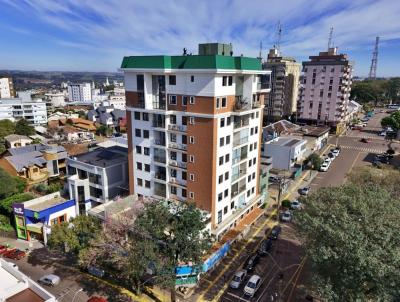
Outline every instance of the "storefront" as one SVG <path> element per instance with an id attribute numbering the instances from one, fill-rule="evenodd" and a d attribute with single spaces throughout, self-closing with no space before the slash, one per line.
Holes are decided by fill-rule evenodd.
<path id="1" fill-rule="evenodd" d="M 47 195 L 21 203 L 17 203 L 13 204 L 13 210 L 15 218 L 17 234 L 17 237 L 28 241 L 33 240 L 38 240 L 47 243 L 47 235 L 50 234 L 52 226 L 67 221 L 76 216 L 76 209 L 75 200 L 67 200 L 60 196 L 60 192 L 58 192 Z"/>

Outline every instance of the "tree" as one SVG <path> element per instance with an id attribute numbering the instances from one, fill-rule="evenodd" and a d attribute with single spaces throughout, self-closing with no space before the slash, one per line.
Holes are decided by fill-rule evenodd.
<path id="1" fill-rule="evenodd" d="M 15 133 L 21 135 L 25 135 L 27 136 L 36 134 L 35 133 L 35 131 L 33 127 L 24 119 L 21 119 L 17 121 L 15 127 Z"/>
<path id="2" fill-rule="evenodd" d="M 108 136 L 112 134 L 112 129 L 111 129 L 104 125 L 99 125 L 101 126 L 97 127 L 96 132 L 97 135 L 106 136 Z"/>
<path id="3" fill-rule="evenodd" d="M 15 125 L 12 121 L 5 119 L 4 120 L 0 120 L 0 140 L 3 140 L 5 136 L 12 134 L 15 132 Z"/>
<path id="4" fill-rule="evenodd" d="M 127 286 L 132 286 L 140 292 L 142 278 L 150 264 L 153 268 L 155 274 L 152 279 L 156 283 L 171 290 L 171 300 L 175 302 L 175 291 L 176 269 L 181 263 L 192 264 L 193 270 L 200 270 L 204 254 L 211 246 L 210 236 L 206 228 L 205 218 L 200 210 L 192 204 L 178 204 L 163 202 L 150 202 L 145 204 L 143 209 L 134 213 L 130 217 L 125 215 L 106 223 L 102 233 L 92 242 L 90 247 L 80 254 L 80 263 L 85 266 L 96 265 L 106 268 L 116 276 L 120 276 L 128 282 Z"/>
<path id="5" fill-rule="evenodd" d="M 12 204 L 14 203 L 18 203 L 30 200 L 36 197 L 30 193 L 19 193 L 10 196 L 0 201 L 0 212 L 4 214 L 12 214 Z"/>
<path id="6" fill-rule="evenodd" d="M 313 153 L 308 156 L 309 157 L 305 160 L 305 164 L 309 164 L 315 170 L 319 170 L 323 162 L 322 158 L 317 154 L 315 153 Z"/>
<path id="7" fill-rule="evenodd" d="M 398 272 L 400 268 L 400 239 L 398 235 L 400 231 L 400 201 L 393 198 L 389 192 L 376 185 L 355 184 L 351 183 L 345 186 L 324 188 L 311 195 L 304 202 L 306 207 L 296 215 L 296 223 L 302 237 L 305 249 L 311 263 L 312 275 L 313 275 L 312 284 L 323 300 L 328 301 L 390 301 L 400 295 L 400 276 Z"/>
<path id="8" fill-rule="evenodd" d="M 395 77 L 397 78 L 391 78 L 388 83 L 388 95 L 392 101 L 396 101 L 400 99 L 400 77 Z"/>
<path id="9" fill-rule="evenodd" d="M 20 178 L 18 177 L 14 177 L 10 175 L 4 170 L 0 167 L 0 200 L 1 200 L 13 194 L 19 193 L 23 192 L 26 186 L 26 182 Z"/>
<path id="10" fill-rule="evenodd" d="M 384 127 L 391 127 L 395 130 L 399 130 L 400 128 L 400 112 L 398 111 L 397 111 L 388 116 L 384 117 L 381 121 L 381 126 Z"/>
<path id="11" fill-rule="evenodd" d="M 387 91 L 386 86 L 387 80 L 373 80 L 375 81 L 368 80 L 363 81 L 358 81 L 353 83 L 351 91 L 351 98 L 360 103 L 367 103 L 373 101 L 376 106 L 378 102 L 386 99 Z"/>
<path id="12" fill-rule="evenodd" d="M 60 224 L 53 226 L 51 234 L 49 239 L 48 244 L 51 249 L 77 254 L 82 250 L 88 247 L 91 240 L 97 236 L 101 229 L 101 224 L 98 218 L 88 215 L 79 215 L 68 222 L 64 222 Z"/>

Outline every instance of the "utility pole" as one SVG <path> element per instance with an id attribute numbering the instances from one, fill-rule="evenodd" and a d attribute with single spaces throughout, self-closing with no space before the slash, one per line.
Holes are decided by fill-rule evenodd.
<path id="1" fill-rule="evenodd" d="M 375 45 L 371 62 L 370 70 L 369 75 L 369 79 L 374 80 L 376 79 L 377 64 L 378 58 L 378 47 L 380 38 L 378 35 L 376 38 Z"/>

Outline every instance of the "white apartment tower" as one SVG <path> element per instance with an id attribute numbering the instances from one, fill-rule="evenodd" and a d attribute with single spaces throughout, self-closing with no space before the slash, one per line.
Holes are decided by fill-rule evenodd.
<path id="1" fill-rule="evenodd" d="M 260 59 L 232 56 L 231 45 L 214 43 L 199 45 L 199 55 L 186 55 L 185 50 L 182 56 L 133 56 L 124 58 L 121 67 L 125 77 L 129 157 L 130 194 L 136 193 L 140 196 L 149 196 L 181 202 L 195 202 L 197 207 L 209 213 L 212 232 L 220 238 L 223 233 L 234 227 L 259 208 L 263 202 L 260 187 L 260 150 L 264 96 L 269 90 L 264 83 L 271 73 L 262 69 Z"/>
<path id="2" fill-rule="evenodd" d="M 11 98 L 15 97 L 15 92 L 12 79 L 11 77 L 4 77 L 0 78 L 0 98 Z"/>
<path id="3" fill-rule="evenodd" d="M 318 56 L 310 56 L 310 61 L 303 62 L 303 77 L 299 93 L 298 112 L 298 120 L 309 123 L 322 124 L 330 126 L 340 133 L 344 129 L 351 88 L 352 78 L 352 64 L 348 59 L 346 54 L 337 54 L 337 48 L 329 48 L 328 52 L 320 52 Z"/>
<path id="4" fill-rule="evenodd" d="M 92 95 L 91 84 L 89 83 L 86 83 L 82 84 L 69 84 L 68 87 L 68 92 L 69 102 L 90 102 L 92 99 Z"/>
<path id="5" fill-rule="evenodd" d="M 7 119 L 12 121 L 16 121 L 22 118 L 26 119 L 30 123 L 36 125 L 47 124 L 47 110 L 46 103 L 40 99 L 36 100 L 24 100 L 20 98 L 11 98 L 9 99 L 0 99 L 0 120 Z"/>

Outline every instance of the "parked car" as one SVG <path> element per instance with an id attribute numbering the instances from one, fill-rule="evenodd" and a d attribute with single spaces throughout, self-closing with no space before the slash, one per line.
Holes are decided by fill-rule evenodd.
<path id="1" fill-rule="evenodd" d="M 275 225 L 272 229 L 272 230 L 269 236 L 268 235 L 268 239 L 277 240 L 281 232 L 281 226 L 277 225 Z"/>
<path id="2" fill-rule="evenodd" d="M 11 259 L 19 260 L 25 257 L 26 256 L 26 252 L 22 251 L 23 250 L 15 249 L 17 250 L 14 250 L 10 253 L 6 253 L 8 254 L 4 256 Z"/>
<path id="3" fill-rule="evenodd" d="M 253 271 L 258 263 L 259 261 L 259 255 L 256 253 L 250 256 L 249 257 L 245 263 L 244 268 L 248 273 Z"/>
<path id="4" fill-rule="evenodd" d="M 331 152 L 329 153 L 328 154 L 328 158 L 332 161 L 337 157 Z"/>
<path id="5" fill-rule="evenodd" d="M 333 160 L 332 158 L 328 157 L 327 156 L 324 160 L 324 163 L 326 163 L 330 165 Z"/>
<path id="6" fill-rule="evenodd" d="M 334 148 L 336 149 L 332 149 L 331 152 L 336 158 L 340 153 L 340 149 L 338 148 Z"/>
<path id="7" fill-rule="evenodd" d="M 281 179 L 277 176 L 272 175 L 271 177 L 270 175 L 268 179 L 270 183 L 278 183 L 280 180 Z"/>
<path id="8" fill-rule="evenodd" d="M 385 137 L 386 135 L 386 131 L 381 131 L 379 134 L 379 136 L 381 136 Z"/>
<path id="9" fill-rule="evenodd" d="M 2 252 L 1 254 L 5 257 L 9 256 L 8 255 L 8 254 L 12 254 L 16 249 L 14 248 L 10 248 L 12 249 L 7 249 Z"/>
<path id="10" fill-rule="evenodd" d="M 245 279 L 247 275 L 247 271 L 245 270 L 240 270 L 236 272 L 231 282 L 230 283 L 230 287 L 235 289 L 239 288 L 242 283 Z"/>
<path id="11" fill-rule="evenodd" d="M 390 157 L 385 154 L 377 154 L 379 155 L 375 155 L 374 160 L 374 161 L 378 161 L 382 163 L 389 164 L 390 162 Z"/>
<path id="12" fill-rule="evenodd" d="M 311 188 L 309 187 L 304 187 L 299 190 L 300 195 L 302 195 L 307 196 L 310 192 Z"/>
<path id="13" fill-rule="evenodd" d="M 326 162 L 323 162 L 321 166 L 320 167 L 320 171 L 324 172 L 328 171 L 330 164 Z"/>
<path id="14" fill-rule="evenodd" d="M 262 241 L 258 250 L 258 254 L 261 256 L 265 256 L 266 255 L 271 251 L 272 247 L 272 239 L 270 238 L 266 239 L 265 239 Z"/>
<path id="15" fill-rule="evenodd" d="M 286 211 L 282 213 L 281 212 L 280 220 L 284 222 L 291 222 L 293 218 L 292 215 L 292 213 L 291 212 L 287 210 L 288 211 Z"/>
<path id="16" fill-rule="evenodd" d="M 244 294 L 247 296 L 253 297 L 259 288 L 262 282 L 261 281 L 261 277 L 257 275 L 253 275 L 249 280 L 246 285 L 244 289 Z"/>
<path id="17" fill-rule="evenodd" d="M 367 143 L 371 142 L 371 139 L 367 138 L 362 138 L 361 137 L 360 142 Z"/>
<path id="18" fill-rule="evenodd" d="M 49 286 L 55 286 L 59 284 L 60 282 L 60 277 L 56 275 L 52 274 L 49 274 L 42 277 L 37 281 L 40 283 Z"/>
<path id="19" fill-rule="evenodd" d="M 296 199 L 292 201 L 291 204 L 291 209 L 295 209 L 297 210 L 301 209 L 302 205 L 299 201 L 299 200 Z"/>
<path id="20" fill-rule="evenodd" d="M 99 297 L 95 296 L 90 298 L 86 301 L 89 302 L 108 302 L 108 300 L 102 297 Z"/>

